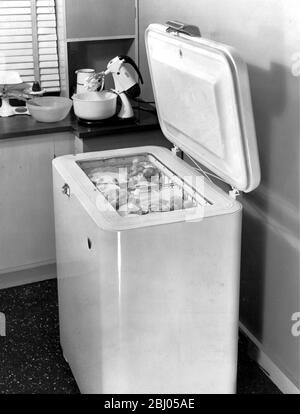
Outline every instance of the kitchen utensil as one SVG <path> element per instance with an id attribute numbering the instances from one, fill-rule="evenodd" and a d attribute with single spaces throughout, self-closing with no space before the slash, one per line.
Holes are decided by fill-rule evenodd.
<path id="1" fill-rule="evenodd" d="M 27 102 L 27 107 L 30 113 L 35 120 L 42 122 L 57 122 L 63 120 L 68 114 L 72 107 L 72 100 L 68 98 L 62 97 L 50 96 L 48 97 L 37 97 L 32 100 Z"/>
<path id="2" fill-rule="evenodd" d="M 95 74 L 95 70 L 94 69 L 84 68 L 85 69 L 80 69 L 75 72 L 77 76 L 77 80 L 76 91 L 77 94 L 87 92 L 88 90 L 86 83 L 85 83 L 88 78 L 92 75 Z"/>
<path id="3" fill-rule="evenodd" d="M 0 109 L 0 117 L 7 117 L 15 115 L 30 115 L 27 106 L 11 106 L 9 100 L 12 99 L 25 102 L 33 96 L 42 96 L 45 92 L 45 88 L 38 91 L 33 91 L 33 87 L 28 83 L 23 83 L 22 79 L 17 71 L 0 71 L 0 96 L 2 101 L 2 105 Z M 37 84 L 38 82 L 33 83 Z"/>
<path id="4" fill-rule="evenodd" d="M 44 106 L 42 104 L 35 101 L 36 100 L 31 100 L 30 103 L 30 105 L 42 107 L 40 106 Z"/>
<path id="5" fill-rule="evenodd" d="M 127 69 L 127 64 L 133 67 L 133 68 L 138 75 L 140 81 L 143 85 L 143 79 L 138 67 L 132 58 L 122 55 L 116 57 L 109 62 L 107 66 L 107 70 L 103 72 L 92 74 L 86 82 L 88 89 L 90 85 L 100 85 L 100 80 L 103 84 L 104 75 L 112 74 L 115 86 L 115 92 L 119 95 L 122 102 L 122 107 L 117 117 L 124 119 L 134 118 L 134 113 L 132 107 L 128 98 L 135 98 L 139 96 L 141 91 L 139 86 L 131 72 Z"/>
<path id="6" fill-rule="evenodd" d="M 74 105 L 74 111 L 76 116 L 81 119 L 90 120 L 100 120 L 109 118 L 115 115 L 116 111 L 117 98 L 117 94 L 110 91 L 103 91 L 101 92 L 87 92 L 80 94 L 76 94 L 72 97 Z"/>
<path id="7" fill-rule="evenodd" d="M 12 96 L 12 90 L 15 86 L 23 83 L 21 78 L 18 72 L 12 71 L 0 71 L 0 86 L 2 90 L 0 91 L 0 95 L 2 103 L 0 110 L 0 117 L 8 117 L 16 114 L 15 113 L 14 108 L 10 105 L 9 100 Z"/>
<path id="8" fill-rule="evenodd" d="M 105 85 L 105 72 L 101 72 L 93 74 L 85 80 L 84 85 L 88 92 L 89 91 L 97 91 L 99 92 L 103 90 Z"/>

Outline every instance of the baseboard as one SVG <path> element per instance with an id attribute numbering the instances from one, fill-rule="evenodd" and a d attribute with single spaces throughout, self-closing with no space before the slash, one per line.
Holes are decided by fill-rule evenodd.
<path id="1" fill-rule="evenodd" d="M 241 330 L 255 346 L 257 351 L 255 355 L 251 355 L 263 370 L 269 377 L 272 382 L 285 394 L 300 394 L 300 390 L 282 371 L 271 359 L 264 351 L 262 345 L 248 329 L 240 321 L 240 328 Z"/>
<path id="2" fill-rule="evenodd" d="M 0 274 L 0 289 L 5 289 L 13 287 L 39 282 L 51 279 L 56 278 L 56 263 L 51 263 L 53 264 L 49 264 L 28 269 L 6 273 L 4 274 Z"/>

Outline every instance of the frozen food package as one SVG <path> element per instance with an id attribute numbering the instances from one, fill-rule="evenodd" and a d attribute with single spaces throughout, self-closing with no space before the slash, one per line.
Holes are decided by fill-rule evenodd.
<path id="1" fill-rule="evenodd" d="M 79 164 L 82 169 L 98 190 L 118 213 L 122 217 L 153 214 L 188 209 L 206 205 L 206 199 L 197 193 L 197 197 L 195 191 L 186 184 L 182 178 L 178 177 L 151 154 L 140 154 L 126 157 L 118 157 L 88 161 Z"/>

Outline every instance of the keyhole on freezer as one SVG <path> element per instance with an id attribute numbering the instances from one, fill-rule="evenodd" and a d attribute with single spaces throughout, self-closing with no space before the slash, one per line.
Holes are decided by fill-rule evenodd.
<path id="1" fill-rule="evenodd" d="M 90 251 L 92 247 L 92 242 L 89 237 L 87 240 L 88 247 Z"/>

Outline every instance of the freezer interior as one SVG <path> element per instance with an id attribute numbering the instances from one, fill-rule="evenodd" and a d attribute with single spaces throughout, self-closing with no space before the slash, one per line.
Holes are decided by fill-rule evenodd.
<path id="1" fill-rule="evenodd" d="M 148 153 L 142 153 L 129 156 L 107 158 L 84 161 L 78 161 L 77 163 L 93 184 L 109 203 L 112 208 L 122 217 L 156 214 L 163 212 L 185 210 L 214 204 L 209 200 L 194 187 L 186 182 L 185 178 L 179 176 L 173 171 L 165 165 L 152 154 Z"/>

